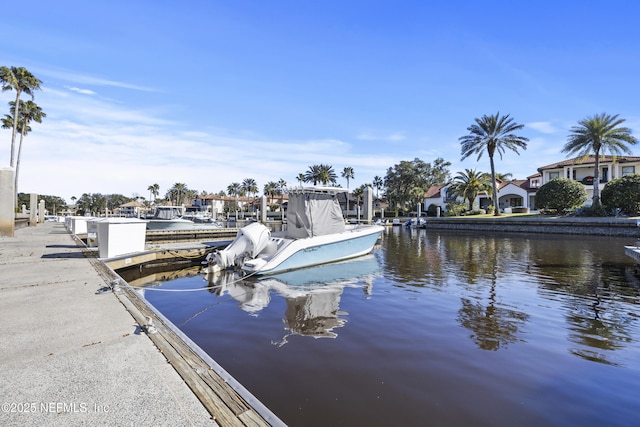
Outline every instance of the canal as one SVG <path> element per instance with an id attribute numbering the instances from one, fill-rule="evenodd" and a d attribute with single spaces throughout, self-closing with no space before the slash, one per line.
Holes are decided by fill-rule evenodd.
<path id="1" fill-rule="evenodd" d="M 393 228 L 386 229 L 380 244 L 371 255 L 346 262 L 297 271 L 260 280 L 224 275 L 213 278 L 203 275 L 198 268 L 173 272 L 171 281 L 154 280 L 146 284 L 143 296 L 286 423 L 292 426 L 417 425 L 450 426 L 633 426 L 640 412 L 640 280 L 635 263 L 624 255 L 624 245 L 636 243 L 634 239 L 581 236 L 509 234 L 486 235 Z"/>

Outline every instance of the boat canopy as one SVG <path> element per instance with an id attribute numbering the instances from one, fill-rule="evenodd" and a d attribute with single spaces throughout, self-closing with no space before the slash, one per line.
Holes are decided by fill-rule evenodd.
<path id="1" fill-rule="evenodd" d="M 153 219 L 170 220 L 178 218 L 182 215 L 182 210 L 180 207 L 166 206 L 157 206 L 155 212 Z"/>
<path id="2" fill-rule="evenodd" d="M 345 231 L 345 223 L 337 196 L 338 193 L 346 192 L 346 189 L 331 187 L 306 187 L 299 189 L 289 190 L 289 196 L 287 212 L 287 236 L 293 238 L 303 238 L 338 233 Z"/>

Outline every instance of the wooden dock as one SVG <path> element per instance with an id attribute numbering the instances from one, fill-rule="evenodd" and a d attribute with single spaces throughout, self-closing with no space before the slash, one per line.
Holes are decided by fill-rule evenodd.
<path id="1" fill-rule="evenodd" d="M 106 283 L 111 283 L 116 296 L 165 357 L 184 380 L 211 415 L 218 425 L 239 427 L 286 426 L 283 422 L 214 361 L 176 327 L 149 304 L 113 270 L 127 263 L 127 258 L 106 262 L 95 257 L 95 251 L 85 248 L 87 256 Z M 190 249 L 178 251 L 164 250 L 134 255 L 136 263 L 142 263 L 145 259 L 150 260 L 164 259 L 175 256 L 176 252 L 180 252 L 181 256 L 203 256 L 202 249 Z M 155 330 L 150 334 L 149 319 Z M 133 262 L 129 256 L 129 264 Z"/>
<path id="2" fill-rule="evenodd" d="M 232 239 L 236 237 L 239 228 L 206 228 L 202 229 L 168 230 L 146 230 L 146 243 L 174 242 L 197 241 L 212 240 L 212 241 L 228 239 Z"/>

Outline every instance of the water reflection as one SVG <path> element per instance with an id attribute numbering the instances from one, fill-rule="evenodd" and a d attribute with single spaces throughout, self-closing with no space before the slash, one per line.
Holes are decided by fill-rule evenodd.
<path id="1" fill-rule="evenodd" d="M 182 277 L 152 287 L 174 292 L 145 292 L 148 300 L 289 425 L 441 425 L 454 426 L 536 425 L 624 426 L 637 424 L 640 388 L 640 286 L 634 262 L 624 256 L 625 239 L 600 237 L 479 234 L 389 228 L 371 257 L 254 280 L 225 275 L 209 282 L 204 276 Z M 324 341 L 308 337 L 334 337 Z"/>
<path id="2" fill-rule="evenodd" d="M 380 274 L 380 266 L 375 256 L 367 255 L 358 259 L 289 272 L 254 280 L 243 280 L 239 273 L 227 272 L 207 275 L 208 286 L 217 296 L 230 295 L 237 303 L 240 308 L 255 317 L 270 304 L 272 291 L 276 293 L 286 301 L 286 308 L 283 319 L 287 333 L 281 340 L 271 342 L 279 346 L 286 344 L 288 336 L 295 335 L 311 336 L 315 338 L 337 338 L 335 329 L 346 325 L 345 313 L 339 310 L 340 298 L 345 287 L 355 287 L 362 288 L 365 294 L 371 294 L 374 277 Z"/>
<path id="3" fill-rule="evenodd" d="M 494 351 L 507 348 L 508 344 L 525 341 L 530 328 L 529 299 L 518 296 L 534 290 L 541 299 L 558 305 L 565 321 L 570 353 L 583 359 L 612 365 L 611 352 L 623 348 L 634 340 L 632 331 L 638 328 L 638 315 L 620 302 L 632 303 L 637 308 L 640 285 L 636 266 L 628 262 L 620 262 L 621 239 L 601 237 L 592 239 L 574 236 L 532 236 L 528 238 L 515 238 L 511 235 L 484 235 L 428 232 L 395 228 L 387 231 L 382 252 L 387 275 L 400 287 L 430 287 L 449 291 L 458 287 L 461 304 L 456 318 L 460 325 L 470 331 L 469 338 L 481 349 Z"/>

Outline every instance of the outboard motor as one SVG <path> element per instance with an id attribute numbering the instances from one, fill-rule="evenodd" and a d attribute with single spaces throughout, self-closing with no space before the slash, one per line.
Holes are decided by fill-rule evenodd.
<path id="1" fill-rule="evenodd" d="M 271 239 L 271 234 L 268 228 L 262 224 L 256 222 L 248 225 L 240 229 L 231 244 L 224 249 L 208 255 L 207 260 L 209 263 L 209 271 L 214 272 L 227 269 L 236 266 L 240 267 L 246 259 L 253 259 L 267 246 Z"/>

